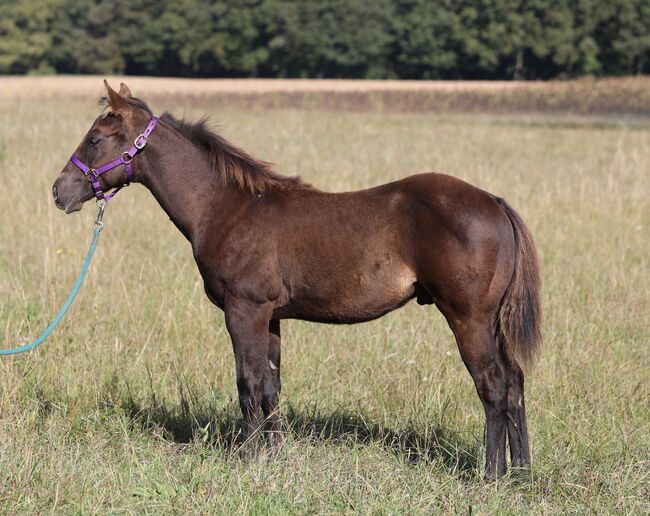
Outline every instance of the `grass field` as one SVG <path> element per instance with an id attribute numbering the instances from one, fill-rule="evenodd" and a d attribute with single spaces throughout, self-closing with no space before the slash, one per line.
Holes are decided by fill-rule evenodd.
<path id="1" fill-rule="evenodd" d="M 534 465 L 530 479 L 483 482 L 483 411 L 447 325 L 435 309 L 412 304 L 373 323 L 339 327 L 284 321 L 282 417 L 288 433 L 288 444 L 276 461 L 242 462 L 231 445 L 239 424 L 232 352 L 221 312 L 208 303 L 188 245 L 145 189 L 136 185 L 120 194 L 106 212 L 106 226 L 88 279 L 71 312 L 46 344 L 30 354 L 0 360 L 0 513 L 51 512 L 80 513 L 202 512 L 251 513 L 613 513 L 648 514 L 650 495 L 650 122 L 609 117 L 605 123 L 586 120 L 571 123 L 549 116 L 390 113 L 384 110 L 351 113 L 293 109 L 247 110 L 241 103 L 231 106 L 213 95 L 163 94 L 159 83 L 151 107 L 191 117 L 213 113 L 224 135 L 260 157 L 276 162 L 278 169 L 331 191 L 364 188 L 424 170 L 446 171 L 505 198 L 523 215 L 537 241 L 543 276 L 544 346 L 539 362 L 527 378 L 527 403 Z M 50 185 L 99 111 L 94 101 L 101 92 L 99 80 L 85 99 L 71 77 L 51 96 L 43 83 L 22 79 L 21 88 L 0 78 L 0 178 L 4 204 L 0 214 L 0 343 L 6 348 L 35 337 L 65 300 L 85 255 L 95 211 L 92 205 L 68 217 L 53 206 Z M 147 90 L 130 84 L 146 101 Z"/>
<path id="2" fill-rule="evenodd" d="M 627 123 L 646 122 L 650 114 L 650 75 L 620 78 L 586 78 L 574 80 L 544 82 L 538 81 L 431 81 L 258 79 L 197 79 L 138 77 L 129 78 L 129 84 L 136 91 L 146 91 L 148 99 L 165 103 L 170 96 L 182 96 L 186 107 L 200 108 L 226 106 L 231 110 L 307 109 L 321 111 L 459 114 L 533 115 L 544 118 L 551 116 L 565 120 L 574 116 L 589 117 L 592 123 L 610 117 L 625 119 Z M 0 98 L 28 100 L 87 100 L 88 96 L 97 95 L 101 77 L 26 77 L 3 77 L 0 81 Z M 119 77 L 110 77 L 109 82 L 119 85 Z"/>

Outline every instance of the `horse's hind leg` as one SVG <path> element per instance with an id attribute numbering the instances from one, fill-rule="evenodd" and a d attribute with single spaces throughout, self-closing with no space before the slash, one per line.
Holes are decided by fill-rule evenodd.
<path id="1" fill-rule="evenodd" d="M 510 364 L 511 378 L 508 392 L 507 425 L 511 459 L 511 466 L 514 468 L 529 468 L 531 461 L 525 409 L 524 392 L 524 374 L 517 363 Z"/>
<path id="2" fill-rule="evenodd" d="M 278 406 L 281 387 L 280 371 L 281 353 L 281 344 L 280 321 L 276 319 L 270 321 L 269 328 L 269 343 L 268 350 L 269 374 L 264 376 L 264 383 L 262 401 L 262 409 L 266 418 L 268 442 L 271 451 L 277 451 L 282 444 L 283 438 Z"/>
<path id="3" fill-rule="evenodd" d="M 448 318 L 449 322 L 455 335 L 462 358 L 472 377 L 478 393 L 484 407 L 486 418 L 486 477 L 493 479 L 503 476 L 506 471 L 506 426 L 508 402 L 508 386 L 510 373 L 498 346 L 492 324 L 488 318 L 474 318 L 470 317 L 456 318 Z"/>

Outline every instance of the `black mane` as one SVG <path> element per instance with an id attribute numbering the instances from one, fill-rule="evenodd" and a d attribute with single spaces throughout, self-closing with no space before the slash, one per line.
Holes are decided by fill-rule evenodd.
<path id="1" fill-rule="evenodd" d="M 253 194 L 261 193 L 272 188 L 283 188 L 293 185 L 304 185 L 299 177 L 288 177 L 276 173 L 270 163 L 255 158 L 213 131 L 210 127 L 210 117 L 204 117 L 195 122 L 189 122 L 181 120 L 166 112 L 159 118 L 208 155 L 212 169 L 216 171 L 224 181 L 232 182 L 242 189 L 248 190 Z M 145 102 L 136 97 L 124 97 L 129 104 L 152 114 L 151 110 Z M 99 103 L 107 107 L 110 112 L 110 99 L 104 96 L 99 98 Z"/>
<path id="2" fill-rule="evenodd" d="M 271 188 L 302 184 L 300 178 L 283 176 L 274 172 L 270 163 L 257 159 L 213 131 L 210 127 L 210 117 L 204 117 L 195 122 L 189 122 L 177 119 L 172 115 L 166 112 L 161 116 L 161 120 L 165 122 L 200 149 L 208 154 L 212 168 L 219 173 L 224 180 L 233 182 L 241 188 L 248 190 L 254 194 L 263 192 Z"/>

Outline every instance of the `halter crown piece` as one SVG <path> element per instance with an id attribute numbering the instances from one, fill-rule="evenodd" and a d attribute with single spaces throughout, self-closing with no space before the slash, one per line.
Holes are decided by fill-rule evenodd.
<path id="1" fill-rule="evenodd" d="M 151 120 L 143 133 L 136 137 L 132 146 L 129 150 L 124 152 L 117 158 L 107 163 L 96 169 L 89 167 L 73 154 L 69 160 L 87 177 L 91 184 L 97 200 L 107 202 L 113 197 L 124 187 L 130 184 L 132 177 L 132 171 L 131 162 L 135 155 L 144 148 L 147 143 L 148 138 L 156 126 L 159 118 L 152 116 Z M 123 164 L 126 171 L 126 182 L 106 195 L 104 195 L 99 182 L 99 176 L 104 173 L 113 169 Z"/>

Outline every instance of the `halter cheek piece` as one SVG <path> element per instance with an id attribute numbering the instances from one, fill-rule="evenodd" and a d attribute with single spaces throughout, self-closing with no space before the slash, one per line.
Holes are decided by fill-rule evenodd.
<path id="1" fill-rule="evenodd" d="M 133 145 L 129 150 L 122 153 L 121 156 L 102 166 L 96 169 L 89 167 L 73 154 L 69 160 L 87 177 L 91 184 L 97 200 L 107 202 L 116 195 L 119 190 L 130 184 L 132 177 L 132 171 L 131 162 L 137 153 L 144 148 L 150 135 L 154 129 L 158 121 L 157 117 L 153 115 L 145 131 L 136 138 Z M 126 172 L 126 182 L 106 195 L 104 195 L 99 182 L 99 176 L 104 173 L 121 165 L 124 165 Z"/>

